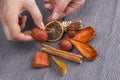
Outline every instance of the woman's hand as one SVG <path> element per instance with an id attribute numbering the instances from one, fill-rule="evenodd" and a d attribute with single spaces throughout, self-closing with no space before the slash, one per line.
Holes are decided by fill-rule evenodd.
<path id="1" fill-rule="evenodd" d="M 45 8 L 46 8 L 50 10 L 51 12 L 52 10 L 52 14 L 48 17 L 48 21 L 54 20 L 65 17 L 66 16 L 72 13 L 78 8 L 82 6 L 84 4 L 85 0 L 44 0 L 45 2 L 45 6 L 44 4 Z"/>
<path id="2" fill-rule="evenodd" d="M 22 16 L 19 14 L 23 11 L 27 11 L 30 12 L 31 15 L 34 21 L 34 22 L 36 25 L 37 26 L 42 29 L 44 29 L 44 25 L 42 20 L 42 16 L 40 11 L 37 6 L 35 0 L 0 0 L 0 18 L 3 28 L 5 34 L 8 40 L 19 41 L 30 41 L 34 39 L 31 36 L 31 31 L 27 31 L 23 33 L 21 31 L 25 26 L 26 21 L 27 17 L 26 16 Z M 19 25 L 19 18 L 21 22 Z"/>

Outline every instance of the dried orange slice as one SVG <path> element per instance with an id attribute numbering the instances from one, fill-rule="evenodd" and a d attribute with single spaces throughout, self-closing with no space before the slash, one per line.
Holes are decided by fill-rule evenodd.
<path id="1" fill-rule="evenodd" d="M 62 73 L 63 77 L 67 72 L 67 68 L 66 64 L 62 61 L 53 56 L 52 57 L 53 61 L 58 65 L 58 67 Z"/>
<path id="2" fill-rule="evenodd" d="M 46 29 L 45 29 L 48 34 L 48 40 L 46 41 L 53 42 L 57 41 L 62 38 L 64 32 L 64 28 L 62 24 L 58 21 L 52 21 L 47 24 L 46 25 Z"/>

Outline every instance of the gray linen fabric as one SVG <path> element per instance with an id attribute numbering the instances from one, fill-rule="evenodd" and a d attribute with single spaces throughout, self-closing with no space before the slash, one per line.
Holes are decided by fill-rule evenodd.
<path id="1" fill-rule="evenodd" d="M 86 0 L 86 2 L 82 8 L 77 10 L 76 12 L 65 18 L 65 20 L 77 20 L 81 19 L 82 20 L 85 27 L 90 25 L 93 26 L 97 33 L 96 37 L 90 42 L 88 43 L 91 44 L 98 52 L 98 56 L 95 61 L 91 62 L 85 59 L 84 58 L 83 64 L 78 64 L 64 60 L 67 65 L 68 69 L 68 71 L 67 75 L 63 77 L 57 67 L 53 61 L 51 61 L 51 66 L 50 68 L 38 69 L 33 69 L 32 66 L 33 57 L 35 52 L 40 50 L 41 46 L 41 44 L 34 41 L 32 42 L 13 42 L 7 41 L 3 33 L 1 25 L 0 26 L 0 80 L 120 80 L 120 31 L 120 0 Z M 44 22 L 49 14 L 47 10 L 43 8 L 43 0 L 37 0 L 37 2 L 44 16 Z M 26 24 L 28 30 L 29 29 L 34 26 L 31 18 L 28 13 L 28 17 L 29 19 L 27 25 Z M 57 42 L 55 43 L 46 43 L 50 45 L 58 48 Z M 75 49 L 72 51 L 78 54 L 80 53 Z"/>

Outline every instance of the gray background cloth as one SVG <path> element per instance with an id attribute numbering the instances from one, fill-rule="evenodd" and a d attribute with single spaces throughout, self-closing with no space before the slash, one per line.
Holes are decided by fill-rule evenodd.
<path id="1" fill-rule="evenodd" d="M 64 19 L 65 20 L 79 20 L 81 19 L 83 21 L 84 27 L 91 26 L 89 25 L 93 26 L 96 31 L 97 34 L 95 38 L 90 42 L 88 43 L 90 44 L 97 50 L 98 54 L 97 58 L 93 61 L 92 62 L 85 59 L 84 58 L 83 64 L 77 64 L 69 61 L 63 60 L 67 65 L 68 69 L 68 71 L 67 75 L 63 77 L 54 62 L 51 59 L 51 66 L 50 68 L 38 69 L 33 69 L 32 66 L 33 57 L 35 52 L 40 50 L 41 46 L 41 44 L 35 41 L 31 42 L 15 42 L 7 41 L 2 30 L 1 24 L 0 27 L 0 80 L 120 80 L 120 30 L 120 0 L 86 0 L 86 1 L 83 7 Z M 44 22 L 50 13 L 49 11 L 43 8 L 44 3 L 43 0 L 37 0 L 37 3 L 44 17 Z M 26 29 L 30 29 L 34 26 L 32 18 L 30 17 L 28 13 L 27 14 L 29 19 L 28 20 L 26 25 Z M 57 42 L 55 43 L 46 43 L 48 44 L 57 48 L 58 48 Z M 72 51 L 78 54 L 80 53 L 75 49 Z"/>

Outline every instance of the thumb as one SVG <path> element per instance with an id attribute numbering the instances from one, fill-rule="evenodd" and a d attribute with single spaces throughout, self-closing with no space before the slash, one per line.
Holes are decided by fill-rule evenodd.
<path id="1" fill-rule="evenodd" d="M 57 4 L 56 5 L 56 6 L 53 11 L 51 16 L 49 16 L 48 21 L 52 20 L 56 20 L 66 15 L 65 14 L 64 12 L 68 5 L 71 1 L 72 0 L 59 0 L 61 1 Z"/>
<path id="2" fill-rule="evenodd" d="M 30 4 L 26 5 L 25 9 L 27 9 L 30 13 L 33 19 L 35 24 L 36 24 L 37 28 L 38 26 L 39 28 L 44 30 L 45 28 L 43 21 L 43 19 L 41 18 L 43 18 L 41 13 L 36 3 L 36 2 L 31 3 L 33 4 L 29 3 Z"/>

